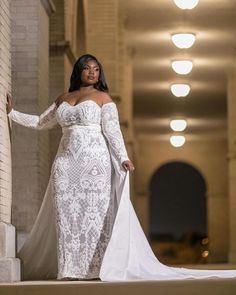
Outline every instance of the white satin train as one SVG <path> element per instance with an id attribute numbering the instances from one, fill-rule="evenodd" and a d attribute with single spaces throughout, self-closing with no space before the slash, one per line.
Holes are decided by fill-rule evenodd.
<path id="1" fill-rule="evenodd" d="M 129 180 L 129 173 L 121 168 L 111 149 L 110 150 L 112 162 L 115 169 L 115 176 L 113 180 L 115 187 L 117 204 L 114 209 L 114 223 L 111 237 L 106 250 L 102 263 L 99 276 L 102 281 L 107 281 L 111 282 L 118 281 L 155 280 L 169 280 L 200 279 L 213 277 L 226 278 L 236 277 L 236 270 L 203 270 L 172 267 L 167 266 L 158 261 L 151 249 L 139 222 L 130 199 Z M 26 280 L 29 279 L 45 279 L 56 278 L 57 274 L 57 254 L 55 218 L 54 214 L 51 187 L 50 179 L 48 185 L 44 199 L 35 223 L 28 238 L 17 256 L 22 260 L 22 278 Z"/>

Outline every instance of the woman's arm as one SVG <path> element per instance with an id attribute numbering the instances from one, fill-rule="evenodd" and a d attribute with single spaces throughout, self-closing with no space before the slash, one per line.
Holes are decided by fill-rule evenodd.
<path id="1" fill-rule="evenodd" d="M 56 116 L 57 103 L 56 105 L 57 100 L 46 109 L 40 116 L 27 114 L 17 111 L 13 109 L 13 100 L 10 94 L 8 92 L 6 95 L 7 102 L 6 105 L 7 116 L 17 123 L 26 127 L 32 128 L 35 129 L 45 129 L 54 127 L 57 123 Z"/>
<path id="2" fill-rule="evenodd" d="M 17 111 L 12 108 L 10 112 L 6 115 L 10 118 L 17 123 L 23 126 L 31 128 L 40 130 L 42 129 L 46 129 L 53 128 L 57 123 L 56 116 L 56 112 L 57 106 L 55 102 L 49 106 L 40 116 L 27 114 Z"/>
<path id="3" fill-rule="evenodd" d="M 108 141 L 110 148 L 111 148 L 120 164 L 121 164 L 125 161 L 130 161 L 127 152 L 125 145 L 123 136 L 120 128 L 118 111 L 115 103 L 114 102 L 111 102 L 103 104 L 102 109 L 101 117 L 102 123 L 102 129 L 104 134 Z"/>

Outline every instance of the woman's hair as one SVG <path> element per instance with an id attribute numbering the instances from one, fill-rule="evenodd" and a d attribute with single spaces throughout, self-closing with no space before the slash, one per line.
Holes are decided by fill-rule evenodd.
<path id="1" fill-rule="evenodd" d="M 93 60 L 98 64 L 99 68 L 99 77 L 98 81 L 94 86 L 96 89 L 101 91 L 108 92 L 108 87 L 106 82 L 104 73 L 103 68 L 101 64 L 97 59 L 96 57 L 90 54 L 81 55 L 74 65 L 70 80 L 70 83 L 69 92 L 72 92 L 76 90 L 79 90 L 82 84 L 81 77 L 82 72 L 86 65 L 89 60 Z"/>

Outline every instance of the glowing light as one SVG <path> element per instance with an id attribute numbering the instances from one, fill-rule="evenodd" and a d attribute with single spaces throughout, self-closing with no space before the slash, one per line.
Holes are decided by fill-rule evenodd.
<path id="1" fill-rule="evenodd" d="M 176 33 L 178 34 L 173 34 L 171 37 L 172 41 L 176 47 L 183 49 L 184 48 L 188 48 L 192 47 L 195 42 L 196 38 L 195 34 L 191 33 Z"/>
<path id="2" fill-rule="evenodd" d="M 209 239 L 210 238 L 206 237 L 202 239 L 201 244 L 203 245 L 207 245 L 209 243 Z"/>
<path id="3" fill-rule="evenodd" d="M 202 252 L 202 256 L 203 258 L 207 258 L 209 255 L 209 251 L 206 250 Z"/>
<path id="4" fill-rule="evenodd" d="M 171 129 L 174 131 L 182 131 L 186 129 L 187 125 L 187 121 L 182 119 L 178 119 L 174 120 L 171 120 L 170 125 Z"/>
<path id="5" fill-rule="evenodd" d="M 177 61 L 172 61 L 172 67 L 175 72 L 179 74 L 184 75 L 189 74 L 192 70 L 193 66 L 193 62 L 190 60 L 179 60 Z"/>
<path id="6" fill-rule="evenodd" d="M 170 138 L 170 142 L 172 146 L 176 147 L 180 147 L 184 145 L 185 141 L 185 137 L 184 136 L 176 135 L 175 136 L 171 136 Z"/>
<path id="7" fill-rule="evenodd" d="M 176 5 L 177 6 L 182 9 L 192 9 L 196 7 L 198 5 L 199 1 L 200 0 L 174 0 L 174 2 Z"/>
<path id="8" fill-rule="evenodd" d="M 187 84 L 172 84 L 171 86 L 171 90 L 172 94 L 176 96 L 177 97 L 184 97 L 188 95 L 190 91 L 190 86 Z"/>

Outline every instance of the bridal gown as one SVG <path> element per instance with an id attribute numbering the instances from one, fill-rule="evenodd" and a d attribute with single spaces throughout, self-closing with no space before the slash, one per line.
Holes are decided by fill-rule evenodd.
<path id="1" fill-rule="evenodd" d="M 129 172 L 122 167 L 122 162 L 129 159 L 120 127 L 118 109 L 113 101 L 100 106 L 93 99 L 88 99 L 73 106 L 64 101 L 58 106 L 54 103 L 39 116 L 26 114 L 12 109 L 8 116 L 17 123 L 30 128 L 39 129 L 52 128 L 58 124 L 62 127 L 62 136 L 56 156 L 51 168 L 51 174 L 41 207 L 31 232 L 17 255 L 22 261 L 22 276 L 23 280 L 32 279 L 61 279 L 65 278 L 86 279 L 99 278 L 103 281 L 166 280 L 218 277 L 225 278 L 236 277 L 236 270 L 201 270 L 167 266 L 161 263 L 155 256 L 144 234 L 130 200 L 129 181 Z"/>

